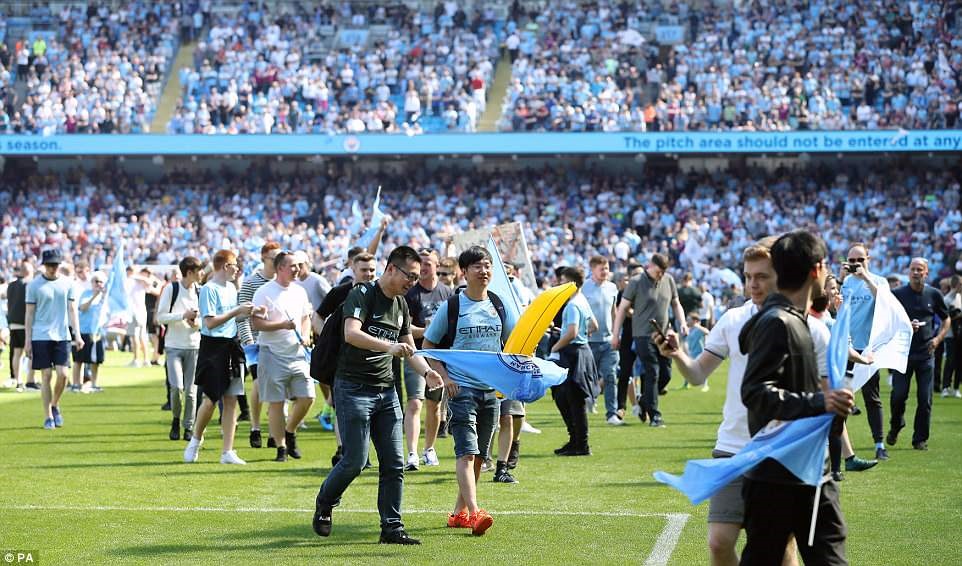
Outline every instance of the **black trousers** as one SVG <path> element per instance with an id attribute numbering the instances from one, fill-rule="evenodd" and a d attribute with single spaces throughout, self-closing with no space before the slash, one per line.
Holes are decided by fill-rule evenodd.
<path id="1" fill-rule="evenodd" d="M 635 338 L 636 352 L 644 367 L 643 388 L 641 395 L 641 408 L 644 414 L 650 419 L 662 418 L 658 407 L 658 392 L 667 386 L 671 378 L 671 359 L 660 355 L 656 344 L 647 336 Z"/>
<path id="2" fill-rule="evenodd" d="M 931 356 L 922 360 L 909 360 L 907 365 L 905 374 L 892 370 L 893 384 L 890 400 L 891 409 L 890 426 L 892 430 L 898 431 L 905 427 L 904 415 L 912 377 L 915 376 L 917 383 L 917 405 L 914 419 L 913 444 L 929 440 L 933 390 L 934 361 Z"/>
<path id="3" fill-rule="evenodd" d="M 881 443 L 883 439 L 883 425 L 884 421 L 883 408 L 880 396 L 880 375 L 877 371 L 863 386 L 861 390 L 866 416 L 869 424 L 873 439 L 876 444 Z M 849 376 L 854 366 L 854 362 L 848 362 L 847 370 Z"/>
<path id="4" fill-rule="evenodd" d="M 936 375 L 936 383 L 934 387 L 935 392 L 948 388 L 959 389 L 962 376 L 959 366 L 962 361 L 962 338 L 949 337 L 944 341 L 946 355 L 941 376 L 941 384 L 938 372 Z"/>
<path id="5" fill-rule="evenodd" d="M 622 411 L 626 410 L 627 394 L 628 385 L 631 379 L 636 356 L 632 348 L 633 344 L 633 339 L 631 340 L 622 340 L 619 349 L 619 362 L 617 388 L 617 408 Z"/>
<path id="6" fill-rule="evenodd" d="M 586 411 L 586 398 L 585 393 L 569 379 L 560 385 L 552 387 L 552 396 L 565 424 L 568 433 L 570 446 L 575 449 L 588 449 L 588 421 Z"/>
<path id="7" fill-rule="evenodd" d="M 837 484 L 831 480 L 822 485 L 813 546 L 807 545 L 816 487 L 804 485 L 800 486 L 777 484 L 745 478 L 742 490 L 745 506 L 744 525 L 747 537 L 747 542 L 740 560 L 740 565 L 781 565 L 789 535 L 794 535 L 805 564 L 832 565 L 846 565 L 845 544 L 847 529 L 840 506 Z"/>

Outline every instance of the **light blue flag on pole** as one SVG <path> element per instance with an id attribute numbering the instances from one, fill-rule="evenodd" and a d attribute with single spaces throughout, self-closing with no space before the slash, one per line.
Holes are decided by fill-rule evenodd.
<path id="1" fill-rule="evenodd" d="M 519 320 L 521 316 L 521 301 L 516 288 L 511 282 L 504 267 L 503 261 L 493 238 L 489 237 L 486 248 L 491 255 L 494 261 L 492 267 L 493 275 L 488 287 L 488 289 L 496 294 L 503 302 L 509 320 Z"/>
<path id="2" fill-rule="evenodd" d="M 97 334 L 103 334 L 103 329 L 109 321 L 109 317 L 124 314 L 130 310 L 129 300 L 125 289 L 126 269 L 124 258 L 124 244 L 121 242 L 115 255 L 108 277 L 105 290 L 106 300 L 101 301 L 96 305 L 95 320 L 97 320 Z"/>
<path id="3" fill-rule="evenodd" d="M 543 397 L 548 388 L 563 383 L 567 378 L 568 370 L 548 361 L 533 357 L 497 352 L 466 350 L 420 350 L 414 354 L 437 360 L 503 393 L 507 398 L 524 402 L 533 402 Z M 457 376 L 452 374 L 453 380 Z"/>
<path id="4" fill-rule="evenodd" d="M 356 237 L 361 231 L 363 227 L 363 214 L 361 211 L 357 200 L 353 200 L 351 208 L 352 215 L 351 222 L 348 229 L 352 239 Z"/>
<path id="5" fill-rule="evenodd" d="M 365 232 L 360 238 L 357 243 L 358 246 L 367 247 L 373 241 L 376 236 L 385 215 L 380 208 L 380 195 L 381 189 L 379 185 L 377 192 L 377 194 L 372 207 L 372 214 L 369 226 Z"/>
<path id="6" fill-rule="evenodd" d="M 822 478 L 827 438 L 834 414 L 825 414 L 791 421 L 773 421 L 755 435 L 750 442 L 737 454 L 730 458 L 691 460 L 687 462 L 683 475 L 677 476 L 660 471 L 654 473 L 655 479 L 682 492 L 696 505 L 709 498 L 716 492 L 736 478 L 746 473 L 767 458 L 775 459 L 807 485 L 818 486 Z M 829 378 L 832 388 L 837 388 L 844 383 L 849 346 L 850 310 L 843 307 L 833 328 L 828 347 Z"/>

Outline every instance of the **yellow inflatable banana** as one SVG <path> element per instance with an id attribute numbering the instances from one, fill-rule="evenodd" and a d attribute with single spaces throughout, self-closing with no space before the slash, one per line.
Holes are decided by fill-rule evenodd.
<path id="1" fill-rule="evenodd" d="M 533 355 L 538 344 L 554 318 L 567 301 L 578 290 L 574 283 L 567 283 L 549 289 L 543 292 L 525 309 L 508 339 L 503 349 L 504 353 L 529 356 Z"/>

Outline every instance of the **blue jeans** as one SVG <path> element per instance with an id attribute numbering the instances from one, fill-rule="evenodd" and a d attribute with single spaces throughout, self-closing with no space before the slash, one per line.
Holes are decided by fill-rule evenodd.
<path id="1" fill-rule="evenodd" d="M 892 431 L 898 431 L 905 427 L 904 415 L 911 382 L 912 374 L 917 378 L 917 406 L 914 419 L 913 444 L 929 440 L 929 434 L 933 393 L 934 360 L 932 356 L 922 360 L 908 360 L 905 375 L 892 369 L 891 373 L 893 380 L 890 401 L 891 408 L 890 425 Z"/>
<path id="2" fill-rule="evenodd" d="M 604 387 L 604 394 L 606 413 L 606 418 L 616 415 L 618 409 L 617 390 L 617 372 L 619 364 L 619 352 L 613 349 L 610 342 L 606 341 L 602 342 L 588 342 L 600 375 L 603 379 Z"/>
<path id="3" fill-rule="evenodd" d="M 496 424 L 498 420 L 500 403 L 494 391 L 485 391 L 464 386 L 460 386 L 456 396 L 449 398 L 448 404 L 451 414 L 449 429 L 454 440 L 455 456 L 460 458 L 466 455 L 487 456 L 490 451 L 490 444 Z"/>
<path id="4" fill-rule="evenodd" d="M 343 457 L 331 471 L 322 485 L 317 498 L 318 503 L 334 506 L 338 505 L 345 490 L 360 473 L 368 459 L 369 445 L 373 440 L 379 463 L 378 511 L 380 515 L 382 532 L 389 532 L 402 528 L 401 513 L 403 478 L 402 413 L 394 387 L 382 388 L 362 384 L 336 376 L 333 390 L 336 408 L 336 416 L 343 447 Z"/>

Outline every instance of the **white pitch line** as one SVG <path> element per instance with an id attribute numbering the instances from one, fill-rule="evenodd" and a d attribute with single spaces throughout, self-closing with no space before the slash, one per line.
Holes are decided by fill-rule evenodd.
<path id="1" fill-rule="evenodd" d="M 691 515 L 688 514 L 667 514 L 667 524 L 660 534 L 655 543 L 653 550 L 645 562 L 643 566 L 665 566 L 672 554 L 680 538 L 682 531 Z"/>
<path id="2" fill-rule="evenodd" d="M 314 513 L 314 508 L 260 508 L 240 507 L 236 508 L 224 507 L 178 507 L 140 506 L 136 507 L 103 505 L 85 506 L 49 505 L 13 505 L 0 507 L 5 510 L 38 511 L 91 511 L 146 512 L 172 512 L 176 513 L 187 512 L 244 513 Z M 541 510 L 514 510 L 494 511 L 496 515 L 512 515 L 527 516 L 548 515 L 571 516 L 624 517 L 647 518 L 667 518 L 670 522 L 682 516 L 687 522 L 688 514 L 658 513 L 640 513 L 625 511 L 600 512 Z M 448 514 L 445 510 L 407 509 L 401 512 L 407 514 Z M 337 508 L 338 513 L 348 513 L 377 514 L 377 509 L 347 509 Z"/>

